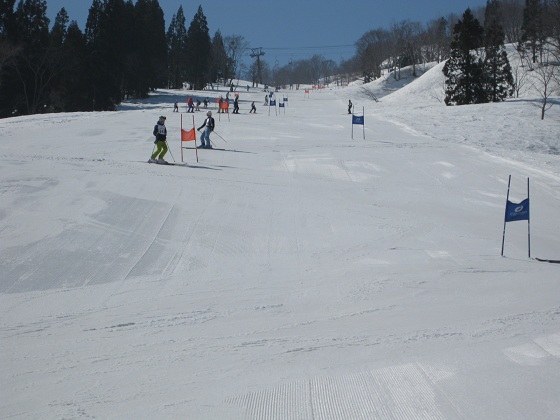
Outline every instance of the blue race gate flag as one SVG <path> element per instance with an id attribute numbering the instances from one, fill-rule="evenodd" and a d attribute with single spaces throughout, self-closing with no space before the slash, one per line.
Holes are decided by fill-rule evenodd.
<path id="1" fill-rule="evenodd" d="M 508 189 L 507 193 L 503 235 L 502 242 L 502 248 L 501 255 L 504 255 L 505 234 L 507 222 L 520 221 L 527 220 L 528 224 L 528 258 L 531 258 L 530 233 L 530 213 L 529 196 L 530 198 L 529 189 L 529 178 L 527 178 L 527 198 L 519 203 L 514 203 L 509 200 L 509 196 L 511 180 L 511 174 L 508 181 Z"/>
<path id="2" fill-rule="evenodd" d="M 361 116 L 354 115 L 352 112 L 352 126 L 351 124 L 352 130 L 352 140 L 353 138 L 353 129 L 354 125 L 362 125 L 363 129 L 363 138 L 365 141 L 365 125 L 364 120 L 365 112 L 365 108 L 363 108 L 363 112 Z"/>
<path id="3" fill-rule="evenodd" d="M 505 220 L 507 222 L 529 220 L 529 197 L 520 203 L 513 203 L 508 200 L 506 205 L 506 209 Z"/>
<path id="4" fill-rule="evenodd" d="M 364 125 L 364 116 L 359 116 L 353 115 L 352 118 L 352 124 L 355 125 Z"/>

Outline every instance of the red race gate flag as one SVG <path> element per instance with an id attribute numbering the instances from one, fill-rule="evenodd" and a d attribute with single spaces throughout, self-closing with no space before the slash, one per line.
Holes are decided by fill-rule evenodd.
<path id="1" fill-rule="evenodd" d="M 183 163 L 183 142 L 190 141 L 195 141 L 195 145 L 194 147 L 196 155 L 197 163 L 198 161 L 198 152 L 196 146 L 196 132 L 194 122 L 194 114 L 192 117 L 192 122 L 193 126 L 191 130 L 186 130 L 182 128 L 183 124 L 183 116 L 181 113 L 181 127 L 180 131 L 181 139 L 181 160 Z"/>
<path id="2" fill-rule="evenodd" d="M 181 141 L 196 141 L 196 132 L 194 127 L 190 130 L 181 129 Z"/>

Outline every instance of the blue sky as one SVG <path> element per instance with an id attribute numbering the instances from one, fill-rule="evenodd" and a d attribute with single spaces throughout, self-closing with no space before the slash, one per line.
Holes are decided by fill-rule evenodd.
<path id="1" fill-rule="evenodd" d="M 291 60 L 307 59 L 314 54 L 320 54 L 337 62 L 351 58 L 355 51 L 353 45 L 367 30 L 379 28 L 389 28 L 392 23 L 404 20 L 418 21 L 424 23 L 450 13 L 462 14 L 467 7 L 475 8 L 486 4 L 486 0 L 283 0 L 158 0 L 164 12 L 167 27 L 172 17 L 182 4 L 188 27 L 200 4 L 208 21 L 211 37 L 219 29 L 223 36 L 232 35 L 241 35 L 253 47 L 262 47 L 265 52 L 264 58 L 272 67 L 274 64 L 285 65 Z M 64 7 L 72 20 L 76 20 L 83 31 L 92 0 L 47 0 L 48 15 L 52 22 L 60 9 Z"/>

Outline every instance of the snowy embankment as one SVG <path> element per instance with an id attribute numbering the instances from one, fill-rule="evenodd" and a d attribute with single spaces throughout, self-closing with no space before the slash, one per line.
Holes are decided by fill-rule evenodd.
<path id="1" fill-rule="evenodd" d="M 560 411 L 560 303 L 560 266 L 527 259 L 527 222 L 508 223 L 504 258 L 500 256 L 507 177 L 512 174 L 512 200 L 526 196 L 526 177 L 531 177 L 531 235 L 533 256 L 560 260 L 560 168 L 555 150 L 560 124 L 555 107 L 541 123 L 536 110 L 522 100 L 474 107 L 444 107 L 438 100 L 436 67 L 410 85 L 376 103 L 361 96 L 358 88 L 314 92 L 290 91 L 277 93 L 277 99 L 289 98 L 287 109 L 268 113 L 262 91 L 241 92 L 241 115 L 216 115 L 215 145 L 226 150 L 200 150 L 198 163 L 193 150 L 185 150 L 186 164 L 171 166 L 145 164 L 153 147 L 151 131 L 160 113 L 166 115 L 172 154 L 180 161 L 180 114 L 170 112 L 177 97 L 183 105 L 186 92 L 160 91 L 148 101 L 125 104 L 118 112 L 45 115 L 1 120 L 0 165 L 0 333 L 1 383 L 0 418 L 366 419 L 553 419 Z M 348 99 L 366 110 L 365 141 L 358 127 L 352 140 L 350 118 L 345 112 Z M 253 99 L 257 102 L 258 115 L 246 114 Z M 193 117 L 183 113 L 183 124 L 190 129 Z M 204 113 L 197 112 L 194 124 L 201 125 Z M 226 92 L 206 91 L 211 98 Z"/>
<path id="2" fill-rule="evenodd" d="M 560 174 L 560 91 L 550 97 L 549 102 L 552 106 L 547 112 L 544 120 L 540 119 L 542 102 L 538 82 L 526 67 L 521 66 L 518 56 L 513 45 L 508 45 L 508 53 L 511 64 L 519 73 L 520 82 L 519 97 L 509 99 L 504 102 L 467 106 L 444 106 L 445 77 L 442 72 L 445 62 L 417 67 L 418 78 L 412 77 L 410 68 L 402 69 L 401 80 L 395 80 L 392 73 L 386 74 L 380 79 L 364 86 L 354 85 L 351 89 L 368 104 L 367 109 L 374 116 L 403 125 L 416 132 L 447 142 L 472 146 L 496 156 L 527 162 L 536 167 L 543 167 L 556 174 Z M 370 104 L 369 98 L 372 94 L 382 99 L 381 103 Z"/>

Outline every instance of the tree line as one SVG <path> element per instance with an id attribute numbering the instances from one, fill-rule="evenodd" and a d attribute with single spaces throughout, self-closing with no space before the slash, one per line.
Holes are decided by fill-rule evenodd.
<path id="1" fill-rule="evenodd" d="M 414 76 L 420 64 L 447 60 L 446 104 L 455 104 L 499 100 L 519 91 L 522 84 L 527 82 L 515 68 L 509 70 L 503 43 L 515 43 L 524 64 L 534 70 L 532 76 L 549 87 L 543 94 L 545 103 L 557 82 L 560 45 L 560 0 L 488 0 L 486 7 L 469 10 L 469 15 L 450 15 L 434 19 L 426 24 L 407 20 L 393 23 L 390 27 L 369 30 L 355 42 L 356 52 L 351 59 L 337 63 L 320 55 L 272 68 L 261 57 L 265 52 L 252 50 L 255 60 L 247 67 L 242 59 L 251 49 L 243 37 L 238 35 L 222 36 L 219 30 L 210 38 L 207 20 L 200 5 L 189 26 L 181 5 L 166 29 L 163 12 L 157 0 L 92 0 L 84 32 L 62 7 L 52 25 L 46 15 L 47 0 L 16 0 L 1 0 L 0 5 L 0 117 L 41 112 L 111 110 L 126 98 L 144 98 L 154 89 L 164 87 L 201 89 L 220 81 L 229 84 L 235 78 L 245 77 L 254 84 L 282 85 L 346 83 L 359 77 L 367 83 L 390 71 L 395 80 L 401 78 L 401 69 L 410 66 Z M 466 97 L 459 97 L 464 89 Z"/>
<path id="2" fill-rule="evenodd" d="M 145 98 L 154 89 L 163 87 L 181 88 L 186 80 L 193 89 L 201 89 L 220 78 L 232 78 L 239 63 L 241 49 L 247 48 L 241 36 L 223 37 L 218 31 L 211 40 L 206 18 L 200 6 L 188 28 L 181 5 L 166 30 L 163 12 L 157 0 L 92 0 L 84 32 L 80 29 L 76 21 L 71 21 L 64 7 L 59 11 L 51 27 L 47 14 L 47 0 L 18 0 L 1 0 L 0 5 L 0 117 L 43 112 L 111 110 L 125 98 Z"/>

